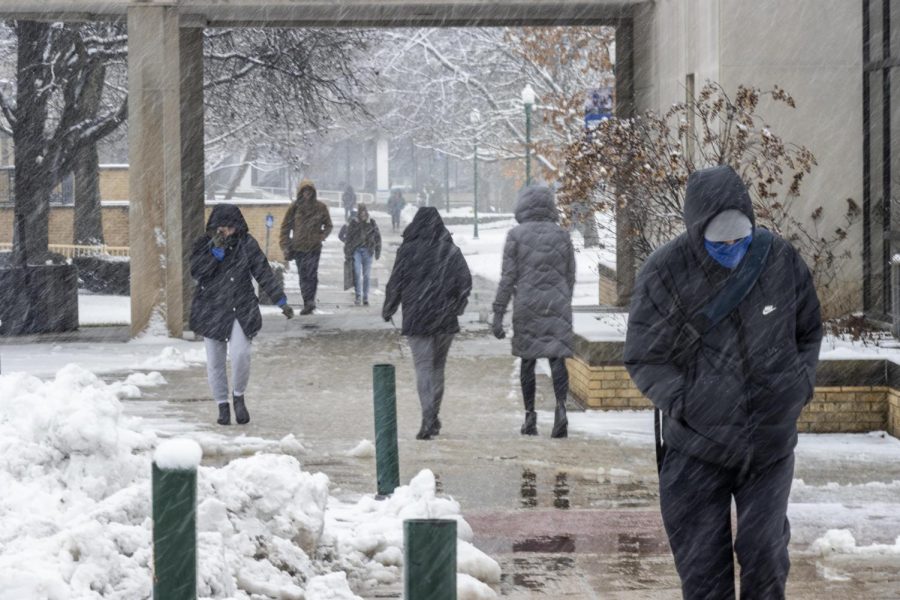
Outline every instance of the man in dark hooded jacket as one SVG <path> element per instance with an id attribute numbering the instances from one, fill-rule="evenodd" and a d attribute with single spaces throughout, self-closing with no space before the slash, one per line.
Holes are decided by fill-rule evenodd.
<path id="1" fill-rule="evenodd" d="M 402 334 L 408 336 L 416 371 L 418 393 L 422 409 L 422 424 L 416 439 L 430 439 L 440 433 L 441 424 L 438 418 L 444 391 L 444 369 L 454 334 L 460 331 L 457 317 L 464 312 L 472 285 L 471 274 L 460 249 L 455 245 L 436 208 L 426 207 L 418 210 L 413 220 L 405 230 L 386 289 L 382 315 L 385 321 L 389 321 L 400 305 L 403 305 Z"/>
<path id="2" fill-rule="evenodd" d="M 317 200 L 317 191 L 313 182 L 307 178 L 299 183 L 296 199 L 288 209 L 280 229 L 280 244 L 286 260 L 295 260 L 298 272 L 301 291 L 304 304 L 301 315 L 311 314 L 315 310 L 318 281 L 318 269 L 322 246 L 324 241 L 332 231 L 333 227 L 328 208 L 323 202 Z"/>
<path id="3" fill-rule="evenodd" d="M 535 404 L 536 385 L 535 370 L 537 358 L 549 358 L 556 402 L 554 423 L 551 438 L 567 438 L 566 403 L 569 383 L 566 361 L 573 353 L 572 298 L 576 276 L 576 262 L 570 235 L 558 225 L 559 215 L 551 188 L 535 185 L 526 187 L 520 192 L 515 211 L 518 226 L 509 231 L 505 244 L 501 279 L 493 306 L 494 316 L 492 331 L 498 339 L 504 338 L 503 317 L 510 300 L 514 295 L 512 354 L 521 358 L 520 380 L 526 414 L 521 430 L 522 435 L 537 435 Z"/>
<path id="4" fill-rule="evenodd" d="M 190 262 L 191 274 L 196 283 L 190 316 L 190 327 L 193 332 L 204 337 L 207 356 L 208 381 L 219 410 L 218 424 L 225 425 L 230 423 L 226 358 L 230 353 L 232 369 L 233 401 L 236 421 L 241 425 L 250 422 L 244 396 L 250 373 L 250 358 L 251 342 L 262 326 L 259 302 L 253 287 L 253 278 L 270 297 L 275 299 L 287 318 L 293 318 L 293 309 L 288 304 L 282 288 L 256 240 L 249 234 L 247 224 L 238 207 L 228 204 L 221 204 L 214 207 L 208 220 L 206 234 L 198 239 L 193 246 Z"/>
<path id="5" fill-rule="evenodd" d="M 819 304 L 809 269 L 791 244 L 775 235 L 756 284 L 730 314 L 698 339 L 685 334 L 688 317 L 706 306 L 719 290 L 735 283 L 728 276 L 742 267 L 742 259 L 757 241 L 751 198 L 738 174 L 726 165 L 694 172 L 688 182 L 684 214 L 686 232 L 651 254 L 638 275 L 631 306 L 625 348 L 625 365 L 638 388 L 662 413 L 662 440 L 664 452 L 659 474 L 661 511 L 686 599 L 734 598 L 733 550 L 740 564 L 741 598 L 782 599 L 789 569 L 787 504 L 794 471 L 794 447 L 797 440 L 796 419 L 812 396 L 822 332 Z M 731 514 L 732 497 L 737 509 L 737 535 L 732 545 Z"/>

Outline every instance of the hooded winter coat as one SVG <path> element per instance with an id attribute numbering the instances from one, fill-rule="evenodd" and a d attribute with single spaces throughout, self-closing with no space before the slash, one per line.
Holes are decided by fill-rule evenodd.
<path id="1" fill-rule="evenodd" d="M 399 305 L 403 305 L 402 334 L 409 336 L 424 336 L 455 333 L 459 332 L 458 315 L 463 314 L 472 285 L 471 274 L 460 249 L 455 245 L 436 208 L 426 207 L 418 210 L 410 225 L 404 230 L 402 243 L 398 250 L 393 269 L 386 288 L 382 316 L 387 321 L 396 311 Z"/>
<path id="2" fill-rule="evenodd" d="M 511 297 L 514 296 L 512 354 L 527 359 L 570 357 L 573 352 L 572 298 L 576 275 L 576 266 L 573 247 L 569 234 L 558 225 L 558 213 L 551 190 L 543 186 L 529 186 L 520 192 L 514 217 L 521 224 L 509 231 L 505 244 L 501 279 L 493 306 L 494 313 L 502 318 Z"/>
<path id="3" fill-rule="evenodd" d="M 322 243 L 332 231 L 333 227 L 328 208 L 325 204 L 317 200 L 317 192 L 313 183 L 308 180 L 304 180 L 298 189 L 297 198 L 291 205 L 286 214 L 280 230 L 280 245 L 287 260 L 291 259 L 296 252 L 313 252 L 321 249 Z M 303 193 L 305 189 L 312 189 L 312 197 L 308 200 L 303 200 Z"/>
<path id="4" fill-rule="evenodd" d="M 207 233 L 196 241 L 193 247 L 190 262 L 191 275 L 196 281 L 190 316 L 190 328 L 196 334 L 219 341 L 228 341 L 232 330 L 233 322 L 236 318 L 247 337 L 252 339 L 259 331 L 262 324 L 258 298 L 251 280 L 256 279 L 260 286 L 272 299 L 284 298 L 284 292 L 259 245 L 249 232 L 246 222 L 238 207 L 228 204 L 220 204 L 213 208 L 207 224 Z M 234 227 L 237 231 L 226 240 L 224 260 L 219 261 L 211 254 L 212 236 L 220 225 Z"/>
<path id="5" fill-rule="evenodd" d="M 666 445 L 698 459 L 728 467 L 769 464 L 791 454 L 797 439 L 796 421 L 803 407 L 812 398 L 822 330 L 819 305 L 810 271 L 794 248 L 776 234 L 760 277 L 747 296 L 731 314 L 703 336 L 700 344 L 689 346 L 679 337 L 688 315 L 702 308 L 727 282 L 730 271 L 710 257 L 704 246 L 704 230 L 712 218 L 726 209 L 738 209 L 755 224 L 751 200 L 739 175 L 731 167 L 721 166 L 692 173 L 688 183 L 684 212 L 685 232 L 649 256 L 638 275 L 631 304 L 624 356 L 626 366 L 637 387 L 664 413 L 662 436 Z"/>

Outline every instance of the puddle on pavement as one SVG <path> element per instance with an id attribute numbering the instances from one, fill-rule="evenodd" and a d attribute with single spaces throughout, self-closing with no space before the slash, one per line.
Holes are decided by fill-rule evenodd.
<path id="1" fill-rule="evenodd" d="M 559 535 L 557 536 L 538 536 L 519 541 L 513 542 L 512 549 L 514 553 L 530 552 L 539 553 L 548 553 L 552 554 L 561 553 L 574 553 L 576 549 L 574 537 L 567 535 Z"/>
<path id="2" fill-rule="evenodd" d="M 567 472 L 560 472 L 556 474 L 556 480 L 553 491 L 554 500 L 553 504 L 555 508 L 566 510 L 570 508 L 570 504 L 569 493 L 570 489 L 568 485 Z"/>
<path id="3" fill-rule="evenodd" d="M 534 472 L 527 468 L 522 471 L 522 481 L 520 491 L 522 508 L 535 508 L 537 505 L 537 498 L 536 475 Z"/>

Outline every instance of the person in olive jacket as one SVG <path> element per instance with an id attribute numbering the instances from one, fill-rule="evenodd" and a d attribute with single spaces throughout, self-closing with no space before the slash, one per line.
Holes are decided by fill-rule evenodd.
<path id="1" fill-rule="evenodd" d="M 773 233 L 769 251 L 755 284 L 732 312 L 699 337 L 689 324 L 716 294 L 732 285 L 756 239 L 755 217 L 750 195 L 740 176 L 729 165 L 694 171 L 688 179 L 684 210 L 685 233 L 655 251 L 645 262 L 637 278 L 631 303 L 623 360 L 636 386 L 661 412 L 660 508 L 686 599 L 734 598 L 734 553 L 740 565 L 740 598 L 783 599 L 790 564 L 788 548 L 791 533 L 786 510 L 793 478 L 798 415 L 813 395 L 816 369 L 823 332 L 819 304 L 809 268 L 790 243 Z M 732 538 L 732 501 L 736 507 L 737 533 Z"/>
<path id="2" fill-rule="evenodd" d="M 521 359 L 520 380 L 525 410 L 525 421 L 521 428 L 522 435 L 537 435 L 535 404 L 536 385 L 535 370 L 537 358 L 549 358 L 556 403 L 552 438 L 567 438 L 566 403 L 569 383 L 566 358 L 572 356 L 574 343 L 573 334 L 572 299 L 576 275 L 576 265 L 573 245 L 569 233 L 558 225 L 559 215 L 552 190 L 546 186 L 532 185 L 521 190 L 517 201 L 515 217 L 519 225 L 508 232 L 504 250 L 501 279 L 493 306 L 494 316 L 492 330 L 497 339 L 504 338 L 503 317 L 510 300 L 514 295 L 512 353 Z"/>
<path id="3" fill-rule="evenodd" d="M 439 414 L 444 392 L 444 369 L 454 334 L 460 331 L 457 317 L 464 312 L 472 286 L 471 274 L 460 249 L 455 245 L 436 208 L 426 207 L 418 210 L 413 220 L 403 233 L 403 241 L 398 250 L 393 269 L 387 285 L 382 315 L 387 322 L 402 303 L 402 334 L 408 338 L 415 366 L 418 393 L 422 410 L 422 423 L 416 438 L 427 440 L 439 434 L 441 427 Z"/>
<path id="4" fill-rule="evenodd" d="M 240 424 L 250 422 L 244 396 L 250 374 L 251 341 L 261 329 L 262 323 L 258 300 L 253 284 L 254 278 L 270 298 L 278 298 L 277 304 L 288 319 L 293 318 L 293 313 L 282 288 L 257 242 L 249 233 L 246 222 L 238 207 L 228 204 L 219 204 L 214 207 L 208 220 L 205 235 L 198 239 L 193 246 L 190 262 L 191 276 L 196 282 L 189 323 L 191 330 L 205 338 L 208 382 L 219 410 L 218 424 L 230 425 L 229 391 L 226 364 L 227 354 L 231 354 L 233 401 L 236 422 Z"/>
<path id="5" fill-rule="evenodd" d="M 377 224 L 370 216 L 365 204 L 359 204 L 356 214 L 351 220 L 343 237 L 345 258 L 353 261 L 354 269 L 355 304 L 369 306 L 369 289 L 372 260 L 379 260 L 381 251 L 381 237 Z"/>
<path id="6" fill-rule="evenodd" d="M 328 207 L 317 199 L 317 191 L 312 181 L 304 178 L 299 184 L 296 200 L 292 203 L 283 220 L 280 232 L 280 245 L 286 260 L 295 260 L 299 276 L 299 280 L 304 306 L 299 314 L 303 315 L 311 314 L 314 310 L 318 281 L 318 269 L 323 241 L 327 238 L 333 228 Z"/>

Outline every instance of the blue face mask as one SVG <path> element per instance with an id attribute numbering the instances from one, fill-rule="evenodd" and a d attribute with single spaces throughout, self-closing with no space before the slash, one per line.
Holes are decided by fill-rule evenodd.
<path id="1" fill-rule="evenodd" d="M 752 236 L 747 236 L 732 244 L 724 242 L 712 242 L 708 240 L 704 240 L 706 249 L 710 256 L 723 266 L 729 269 L 734 269 L 740 262 L 746 253 L 752 240 Z"/>

